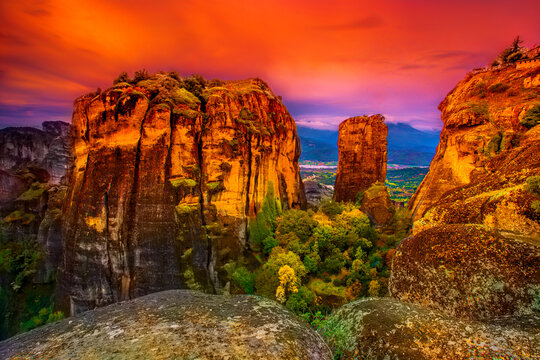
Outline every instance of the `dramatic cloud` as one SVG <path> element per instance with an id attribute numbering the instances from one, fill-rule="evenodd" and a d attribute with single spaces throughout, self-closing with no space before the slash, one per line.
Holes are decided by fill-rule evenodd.
<path id="1" fill-rule="evenodd" d="M 53 118 L 69 120 L 73 99 L 86 92 L 108 87 L 119 72 L 145 68 L 151 71 L 176 70 L 183 74 L 199 73 L 208 78 L 234 79 L 252 77 L 262 77 L 281 96 L 298 123 L 321 128 L 335 128 L 343 117 L 381 112 L 396 121 L 404 121 L 421 128 L 436 128 L 441 126 L 437 105 L 458 81 L 472 68 L 485 65 L 519 33 L 529 46 L 539 41 L 540 27 L 536 14 L 540 13 L 540 2 L 531 0 L 501 1 L 460 0 L 448 1 L 411 0 L 407 1 L 390 0 L 371 2 L 354 0 L 334 2 L 315 0 L 290 1 L 280 0 L 245 1 L 235 0 L 182 1 L 96 0 L 89 2 L 62 0 L 19 0 L 0 2 L 0 126 L 18 124 L 32 126 Z"/>

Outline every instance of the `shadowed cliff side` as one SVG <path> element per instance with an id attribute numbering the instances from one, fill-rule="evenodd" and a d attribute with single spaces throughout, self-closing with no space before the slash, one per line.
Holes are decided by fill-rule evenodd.
<path id="1" fill-rule="evenodd" d="M 260 208 L 270 181 L 285 208 L 305 207 L 305 197 L 298 167 L 300 148 L 294 121 L 283 104 L 263 81 L 257 79 L 229 82 L 214 81 L 210 83 L 199 77 L 181 79 L 174 73 L 159 73 L 130 83 L 122 82 L 103 92 L 84 96 L 75 101 L 73 123 L 75 165 L 72 170 L 65 211 L 66 248 L 65 259 L 60 275 L 59 297 L 63 308 L 70 308 L 72 313 L 166 289 L 179 288 L 203 289 L 221 293 L 220 276 L 224 274 L 223 265 L 244 251 L 247 234 L 247 218 L 255 215 Z"/>

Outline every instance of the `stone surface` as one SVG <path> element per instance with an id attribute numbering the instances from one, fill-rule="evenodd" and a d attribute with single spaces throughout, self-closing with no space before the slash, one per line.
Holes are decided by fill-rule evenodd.
<path id="1" fill-rule="evenodd" d="M 540 68 L 518 69 L 509 67 L 502 69 L 470 74 L 456 85 L 439 106 L 444 125 L 442 130 L 439 144 L 428 173 L 410 201 L 409 206 L 413 211 L 415 220 L 420 219 L 442 199 L 463 187 L 480 183 L 483 176 L 488 175 L 490 179 L 498 177 L 501 183 L 508 182 L 510 186 L 501 186 L 507 188 L 523 183 L 524 173 L 514 181 L 515 175 L 508 172 L 513 168 L 519 172 L 538 172 L 538 156 L 539 142 L 538 129 L 533 128 L 529 130 L 519 123 L 528 109 L 532 108 L 540 99 L 540 84 L 535 82 L 540 72 Z M 496 158 L 506 158 L 508 162 L 498 163 L 496 167 L 489 165 L 497 162 Z M 534 166 L 526 163 L 537 162 Z M 518 158 L 525 163 L 517 163 Z"/>
<path id="2" fill-rule="evenodd" d="M 208 295 L 192 291 L 174 290 L 149 295 L 84 313 L 16 336 L 0 343 L 0 358 L 5 359 L 83 359 L 243 359 L 306 359 L 321 360 L 332 359 L 332 354 L 320 336 L 296 316 L 275 302 L 255 296 L 230 296 Z"/>
<path id="3" fill-rule="evenodd" d="M 460 320 L 447 315 L 412 304 L 388 298 L 372 298 L 355 301 L 342 307 L 331 318 L 337 328 L 345 332 L 346 336 L 330 340 L 340 342 L 344 349 L 344 359 L 371 359 L 375 360 L 398 359 L 534 359 L 540 357 L 540 318 L 536 316 L 513 318 L 507 317 L 499 318 L 488 323 L 475 321 Z"/>
<path id="4" fill-rule="evenodd" d="M 540 246 L 504 237 L 497 233 L 476 225 L 441 225 L 424 231 L 401 241 L 393 258 L 389 289 L 393 297 L 433 308 L 455 316 L 471 319 L 489 319 L 496 316 L 522 314 L 540 311 Z"/>
<path id="5" fill-rule="evenodd" d="M 70 124 L 59 121 L 43 122 L 43 130 L 27 127 L 11 127 L 0 130 L 0 170 L 14 172 L 20 169 L 24 169 L 32 165 L 46 170 L 50 177 L 50 183 L 58 184 L 66 174 L 69 160 L 69 138 Z"/>
<path id="6" fill-rule="evenodd" d="M 367 190 L 370 186 L 378 181 L 384 183 L 386 178 L 387 158 L 387 136 L 388 130 L 382 115 L 375 115 L 349 118 L 340 124 L 338 143 L 339 159 L 333 201 L 355 201 L 358 193 Z"/>
<path id="7" fill-rule="evenodd" d="M 386 224 L 393 216 L 393 204 L 388 193 L 387 187 L 380 183 L 376 183 L 363 193 L 361 205 L 361 210 L 366 213 L 375 224 L 380 225 Z"/>
<path id="8" fill-rule="evenodd" d="M 324 200 L 332 199 L 333 189 L 329 186 L 325 185 L 313 180 L 305 180 L 303 181 L 306 197 L 308 207 L 318 208 Z"/>
<path id="9" fill-rule="evenodd" d="M 203 289 L 219 293 L 224 285 L 220 280 L 226 273 L 222 266 L 245 251 L 248 217 L 256 215 L 271 182 L 284 208 L 300 208 L 306 205 L 298 164 L 300 149 L 294 121 L 283 104 L 263 81 L 257 79 L 227 82 L 198 89 L 198 97 L 187 91 L 182 82 L 165 74 L 157 74 L 135 85 L 121 83 L 101 93 L 83 96 L 75 101 L 73 120 L 73 134 L 75 161 L 67 197 L 65 222 L 66 236 L 66 260 L 60 272 L 59 301 L 62 308 L 72 313 L 166 289 L 181 288 Z"/>

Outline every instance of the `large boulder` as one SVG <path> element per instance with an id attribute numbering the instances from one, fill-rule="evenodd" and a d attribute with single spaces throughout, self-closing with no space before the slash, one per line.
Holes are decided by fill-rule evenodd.
<path id="1" fill-rule="evenodd" d="M 332 199 L 333 190 L 332 187 L 320 183 L 314 180 L 304 180 L 303 182 L 305 191 L 307 204 L 309 207 L 318 208 L 323 201 Z"/>
<path id="2" fill-rule="evenodd" d="M 361 205 L 361 210 L 366 213 L 375 224 L 382 225 L 387 223 L 392 218 L 394 209 L 393 210 L 393 205 L 388 192 L 387 187 L 380 183 L 376 183 L 363 193 Z"/>
<path id="3" fill-rule="evenodd" d="M 330 318 L 331 330 L 330 341 L 337 346 L 337 351 L 343 353 L 343 359 L 371 359 L 375 360 L 406 359 L 532 359 L 540 357 L 540 317 L 534 316 L 518 318 L 501 318 L 488 323 L 456 319 L 443 313 L 412 304 L 389 298 L 371 298 L 355 301 L 342 307 Z"/>
<path id="4" fill-rule="evenodd" d="M 332 360 L 332 353 L 319 335 L 297 317 L 273 301 L 253 296 L 218 296 L 183 290 L 173 290 L 153 294 L 90 311 L 16 336 L 0 343 L 0 358 L 5 359 L 124 359 L 301 359 Z"/>
<path id="5" fill-rule="evenodd" d="M 393 259 L 389 288 L 392 296 L 440 310 L 452 315 L 472 319 L 488 319 L 496 316 L 529 313 L 540 310 L 540 247 L 534 244 L 504 237 L 497 233 L 475 225 L 444 225 L 431 228 L 409 238 L 402 240 Z"/>

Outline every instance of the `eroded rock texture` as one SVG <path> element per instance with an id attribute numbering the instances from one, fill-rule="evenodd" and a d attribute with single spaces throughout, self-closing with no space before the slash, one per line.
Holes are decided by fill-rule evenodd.
<path id="1" fill-rule="evenodd" d="M 329 200 L 332 198 L 333 191 L 331 187 L 327 185 L 318 182 L 314 180 L 304 180 L 303 183 L 305 191 L 306 197 L 307 205 L 314 208 L 318 208 L 324 200 Z"/>
<path id="2" fill-rule="evenodd" d="M 50 179 L 47 179 L 53 184 L 59 184 L 62 179 L 66 174 L 69 162 L 69 138 L 70 124 L 59 121 L 49 121 L 42 124 L 43 130 L 27 127 L 11 127 L 0 130 L 0 169 L 6 171 L 15 172 L 18 170 L 33 166 L 46 170 Z"/>
<path id="3" fill-rule="evenodd" d="M 540 246 L 504 237 L 497 233 L 475 225 L 444 225 L 431 228 L 409 238 L 402 240 L 393 259 L 389 288 L 393 297 L 433 308 L 461 318 L 474 319 L 489 319 L 497 316 L 530 313 L 540 310 L 538 300 L 540 296 Z"/>
<path id="4" fill-rule="evenodd" d="M 536 316 L 513 318 L 508 317 L 495 319 L 490 322 L 484 322 L 461 320 L 437 311 L 430 310 L 417 305 L 388 298 L 370 298 L 356 301 L 343 306 L 330 318 L 341 331 L 330 334 L 331 341 L 341 345 L 345 359 L 372 359 L 376 360 L 393 359 L 480 359 L 506 358 L 519 359 L 533 359 L 540 356 L 540 318 Z"/>
<path id="5" fill-rule="evenodd" d="M 349 118 L 340 124 L 339 129 L 338 147 L 339 155 L 338 167 L 334 195 L 334 201 L 355 201 L 358 193 L 366 190 L 373 184 L 377 182 L 384 182 L 386 178 L 387 158 L 387 136 L 388 130 L 382 115 L 374 115 Z"/>
<path id="6" fill-rule="evenodd" d="M 306 205 L 298 164 L 300 149 L 295 124 L 285 107 L 264 82 L 256 79 L 207 85 L 200 83 L 191 93 L 182 81 L 165 74 L 157 74 L 134 85 L 121 83 L 103 93 L 84 96 L 76 100 L 73 115 L 73 133 L 75 158 L 66 205 L 66 260 L 61 273 L 60 300 L 64 308 L 70 307 L 72 313 L 166 289 L 185 287 L 220 292 L 222 284 L 219 279 L 225 273 L 222 267 L 227 261 L 234 260 L 244 251 L 247 234 L 247 217 L 257 214 L 270 183 L 285 208 L 298 208 Z"/>
<path id="7" fill-rule="evenodd" d="M 107 358 L 132 359 L 281 359 L 328 360 L 333 358 L 329 348 L 313 329 L 283 307 L 272 301 L 254 296 L 228 296 L 210 295 L 184 290 L 172 290 L 153 294 L 90 311 L 16 336 L 0 343 L 0 358 L 5 359 L 20 359 L 24 358 L 43 359 L 103 359 Z"/>
<path id="8" fill-rule="evenodd" d="M 513 67 L 470 74 L 453 89 L 439 106 L 444 125 L 438 147 L 427 175 L 409 203 L 409 207 L 413 210 L 415 221 L 424 216 L 442 218 L 435 223 L 478 222 L 483 223 L 487 214 L 491 213 L 511 227 L 514 221 L 505 221 L 498 214 L 502 212 L 521 213 L 530 205 L 530 201 L 523 202 L 518 198 L 523 198 L 520 186 L 526 177 L 539 173 L 540 161 L 538 154 L 540 147 L 540 139 L 538 126 L 529 130 L 520 124 L 527 111 L 538 103 L 540 94 L 540 68 L 517 69 Z M 456 216 L 441 214 L 425 214 L 447 197 L 451 198 L 444 207 L 466 209 L 463 219 L 458 220 Z M 516 219 L 521 226 L 528 221 L 522 217 Z M 475 197 L 474 204 L 467 204 L 463 200 Z M 501 223 L 496 228 L 507 227 Z"/>

